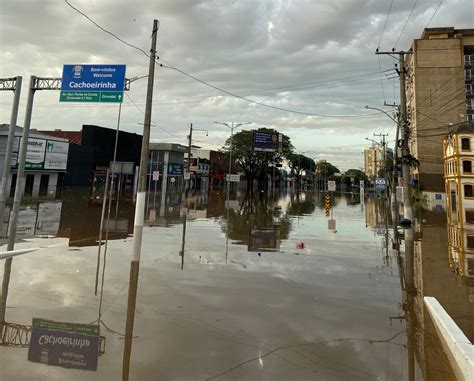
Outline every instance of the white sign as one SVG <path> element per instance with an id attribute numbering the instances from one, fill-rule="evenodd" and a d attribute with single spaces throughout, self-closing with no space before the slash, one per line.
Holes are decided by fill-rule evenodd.
<path id="1" fill-rule="evenodd" d="M 190 180 L 190 173 L 184 173 L 184 180 Z"/>
<path id="2" fill-rule="evenodd" d="M 378 185 L 385 185 L 385 179 L 381 178 L 376 178 L 375 183 Z"/>
<path id="3" fill-rule="evenodd" d="M 40 203 L 38 207 L 38 212 L 36 224 L 36 234 L 41 235 L 56 235 L 59 229 L 60 225 L 60 221 L 62 205 L 62 202 L 46 202 L 44 203 Z"/>
<path id="4" fill-rule="evenodd" d="M 240 175 L 236 174 L 227 174 L 226 177 L 226 181 L 235 182 L 239 182 L 240 180 Z"/>
<path id="5" fill-rule="evenodd" d="M 170 182 L 173 183 L 177 180 L 173 177 L 171 177 Z"/>
<path id="6" fill-rule="evenodd" d="M 334 180 L 330 180 L 329 182 L 328 180 L 328 191 L 336 191 L 336 182 Z"/>
<path id="7" fill-rule="evenodd" d="M 42 169 L 44 164 L 46 145 L 46 140 L 43 139 L 29 138 L 27 143 L 27 147 L 25 169 Z"/>
<path id="8" fill-rule="evenodd" d="M 47 140 L 46 143 L 46 152 L 44 160 L 44 169 L 66 170 L 67 166 L 69 143 L 67 142 L 61 142 L 57 141 Z"/>
<path id="9" fill-rule="evenodd" d="M 364 188 L 364 180 L 360 180 L 360 188 Z"/>
<path id="10" fill-rule="evenodd" d="M 228 209 L 233 209 L 237 211 L 238 211 L 240 210 L 240 206 L 238 200 L 226 200 L 225 203 L 225 208 Z"/>
<path id="11" fill-rule="evenodd" d="M 159 179 L 159 171 L 153 171 L 152 175 L 153 181 L 158 181 Z"/>

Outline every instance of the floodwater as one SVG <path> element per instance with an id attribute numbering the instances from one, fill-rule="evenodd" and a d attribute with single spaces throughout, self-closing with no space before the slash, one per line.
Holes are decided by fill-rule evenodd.
<path id="1" fill-rule="evenodd" d="M 455 380 L 454 375 L 423 302 L 423 296 L 435 296 L 470 340 L 474 341 L 474 287 L 469 278 L 458 275 L 450 268 L 445 213 L 441 211 L 419 212 L 416 224 L 413 268 L 403 276 L 412 276 L 416 289 L 414 304 L 406 303 L 399 270 L 405 265 L 403 249 L 397 252 L 390 218 L 381 200 L 367 199 L 361 205 L 359 195 L 336 194 L 328 217 L 325 212 L 323 196 L 313 192 L 259 193 L 232 193 L 228 201 L 224 191 L 212 191 L 205 193 L 190 193 L 187 200 L 182 193 L 149 194 L 141 258 L 130 372 L 130 380 Z M 2 338 L 3 342 L 23 342 L 22 346 L 0 346 L 0 380 L 121 380 L 133 223 L 134 204 L 128 201 L 110 203 L 110 221 L 105 224 L 102 238 L 108 237 L 107 247 L 102 245 L 97 296 L 95 293 L 101 204 L 92 204 L 85 193 L 73 192 L 58 200 L 26 205 L 20 217 L 17 248 L 38 247 L 43 249 L 13 258 L 5 320 L 16 327 L 30 326 L 34 317 L 64 322 L 97 323 L 100 314 L 100 334 L 106 338 L 96 371 L 68 369 L 28 361 L 27 336 Z M 415 369 L 410 371 L 410 358 L 415 360 Z M 180 255 L 185 228 L 184 255 Z"/>

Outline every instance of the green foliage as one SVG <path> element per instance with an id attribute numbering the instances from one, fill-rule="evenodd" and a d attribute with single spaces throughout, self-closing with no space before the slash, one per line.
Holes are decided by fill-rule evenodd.
<path id="1" fill-rule="evenodd" d="M 326 161 L 321 160 L 317 163 L 316 164 L 316 171 L 319 175 L 321 178 L 325 178 L 328 179 L 333 176 L 334 176 L 335 173 L 340 173 L 340 171 L 337 167 Z"/>
<path id="2" fill-rule="evenodd" d="M 290 152 L 286 157 L 288 161 L 291 168 L 292 173 L 299 176 L 300 172 L 304 170 L 305 171 L 309 171 L 313 172 L 316 168 L 316 164 L 313 159 L 306 156 L 302 154 L 292 153 Z"/>

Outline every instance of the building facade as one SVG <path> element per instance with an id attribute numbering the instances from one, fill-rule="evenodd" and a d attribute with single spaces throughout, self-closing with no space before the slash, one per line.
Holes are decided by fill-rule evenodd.
<path id="1" fill-rule="evenodd" d="M 443 140 L 444 161 L 445 181 L 447 204 L 448 250 L 450 267 L 461 276 L 469 279 L 474 283 L 474 125 L 470 123 L 458 128 L 456 132 L 449 135 Z"/>
<path id="2" fill-rule="evenodd" d="M 30 130 L 27 147 L 25 170 L 25 180 L 23 186 L 23 196 L 33 198 L 42 197 L 55 198 L 60 187 L 63 176 L 67 169 L 67 162 L 68 158 L 69 144 L 67 140 L 43 134 L 35 130 Z M 10 191 L 10 197 L 14 196 L 16 183 L 19 153 L 23 132 L 21 127 L 15 128 L 15 136 L 11 161 L 11 169 L 7 187 Z M 0 126 L 0 180 L 2 176 L 9 129 L 9 125 L 4 124 Z"/>
<path id="3" fill-rule="evenodd" d="M 372 179 L 378 176 L 380 171 L 383 167 L 384 159 L 384 153 L 383 149 L 379 146 L 372 146 L 372 147 L 364 149 L 364 171 L 367 176 Z"/>
<path id="4" fill-rule="evenodd" d="M 407 75 L 406 86 L 408 119 L 410 130 L 410 138 L 409 142 L 411 153 L 419 160 L 419 167 L 413 170 L 412 176 L 419 185 L 421 191 L 434 192 L 444 191 L 443 171 L 444 173 L 442 140 L 455 126 L 472 118 L 473 114 L 472 105 L 472 81 L 474 74 L 472 65 L 474 61 L 474 29 L 456 29 L 452 26 L 443 28 L 426 28 L 420 38 L 413 41 L 410 54 L 406 54 L 406 71 Z"/>
<path id="5" fill-rule="evenodd" d="M 150 189 L 154 189 L 155 185 L 157 189 L 161 189 L 166 185 L 166 189 L 181 188 L 184 183 L 184 155 L 188 148 L 180 144 L 168 143 L 150 143 L 149 150 L 149 159 L 148 174 Z M 153 172 L 155 172 L 155 176 L 153 178 Z"/>

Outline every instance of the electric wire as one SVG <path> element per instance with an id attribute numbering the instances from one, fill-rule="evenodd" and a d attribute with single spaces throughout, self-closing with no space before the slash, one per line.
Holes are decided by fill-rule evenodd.
<path id="1" fill-rule="evenodd" d="M 440 0 L 440 1 L 434 12 L 426 25 L 424 29 L 428 28 L 428 27 L 433 19 L 437 13 L 443 1 L 444 0 Z"/>
<path id="2" fill-rule="evenodd" d="M 396 41 L 394 45 L 394 47 L 395 49 L 398 44 L 402 35 L 403 35 L 405 29 L 412 15 L 417 4 L 417 1 L 419 0 L 415 0 L 410 12 L 406 21 Z"/>
<path id="3" fill-rule="evenodd" d="M 393 0 L 391 0 L 387 13 L 385 21 L 382 32 L 380 36 L 380 38 L 378 44 L 378 48 L 380 48 L 380 46 L 385 30 L 388 23 L 389 18 L 393 4 Z"/>

